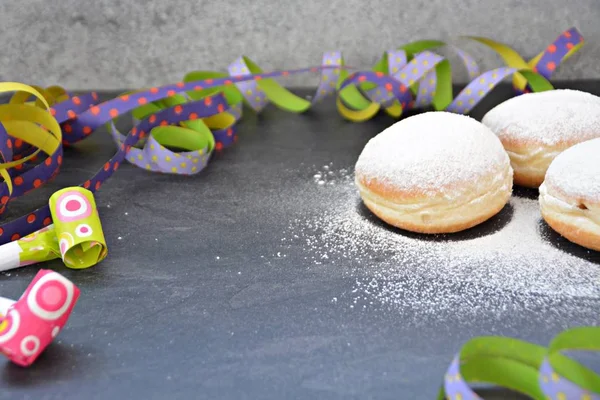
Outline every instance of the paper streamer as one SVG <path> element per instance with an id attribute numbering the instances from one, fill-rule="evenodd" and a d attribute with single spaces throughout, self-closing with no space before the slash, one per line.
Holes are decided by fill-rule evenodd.
<path id="1" fill-rule="evenodd" d="M 55 259 L 60 258 L 67 267 L 75 269 L 84 269 L 95 265 L 104 259 L 107 255 L 107 248 L 93 194 L 89 191 L 80 187 L 70 187 L 60 190 L 51 196 L 49 203 L 53 224 L 47 226 L 20 239 L 0 246 L 0 271 L 4 271 Z"/>
<path id="2" fill-rule="evenodd" d="M 57 174 L 62 163 L 62 148 L 85 139 L 100 126 L 106 124 L 118 146 L 118 152 L 95 175 L 80 185 L 93 193 L 112 175 L 125 160 L 153 172 L 193 175 L 203 170 L 213 153 L 233 144 L 237 136 L 235 123 L 242 115 L 242 102 L 259 112 L 269 102 L 282 109 L 293 112 L 304 112 L 327 95 L 336 94 L 338 111 L 346 118 L 353 121 L 361 121 L 372 118 L 380 109 L 397 118 L 407 109 L 429 105 L 432 109 L 467 113 L 504 78 L 511 75 L 522 78 L 532 91 L 549 90 L 553 87 L 547 80 L 553 69 L 541 67 L 540 62 L 559 64 L 582 44 L 581 36 L 574 28 L 565 32 L 537 59 L 526 64 L 510 47 L 479 38 L 473 38 L 504 55 L 508 67 L 480 74 L 456 99 L 452 98 L 451 68 L 448 61 L 433 51 L 447 44 L 439 41 L 422 41 L 410 43 L 396 50 L 387 52 L 370 71 L 351 72 L 339 52 L 328 52 L 323 56 L 322 65 L 316 67 L 265 73 L 250 59 L 242 57 L 229 66 L 229 74 L 207 71 L 198 71 L 188 74 L 183 81 L 175 84 L 125 94 L 100 104 L 96 93 L 74 96 L 57 87 L 42 89 L 15 83 L 0 84 L 0 92 L 16 92 L 9 104 L 0 106 L 0 150 L 4 163 L 0 165 L 0 172 L 5 181 L 0 188 L 0 214 L 10 201 L 43 185 Z M 15 241 L 52 223 L 50 207 L 44 207 L 0 226 L 0 245 Z M 301 98 L 278 84 L 273 78 L 312 72 L 321 74 L 317 93 L 311 101 Z M 125 135 L 116 130 L 114 119 L 131 112 L 141 121 Z M 462 51 L 461 57 L 472 77 L 479 72 L 471 57 Z M 571 47 L 567 54 L 560 49 Z"/>
<path id="3" fill-rule="evenodd" d="M 438 395 L 438 399 L 482 399 L 470 388 L 469 383 L 484 383 L 498 385 L 519 392 L 537 400 L 600 400 L 600 375 L 563 354 L 564 351 L 589 351 L 600 352 L 600 327 L 580 327 L 564 331 L 555 337 L 548 348 L 519 340 L 502 337 L 481 337 L 475 338 L 466 343 L 460 353 L 455 357 L 446 373 L 443 386 Z"/>
<path id="4" fill-rule="evenodd" d="M 83 269 L 95 265 L 107 256 L 107 248 L 94 197 L 90 191 L 79 187 L 69 187 L 53 194 L 50 199 L 50 206 L 55 234 L 60 252 L 60 256 L 67 267 L 75 269 Z"/>
<path id="5" fill-rule="evenodd" d="M 9 299 L 1 299 L 0 304 L 0 331 L 0 351 L 12 362 L 25 367 L 31 365 L 61 331 L 66 324 L 79 297 L 80 291 L 73 283 L 58 273 L 48 270 L 40 270 L 18 301 L 14 302 Z"/>
<path id="6" fill-rule="evenodd" d="M 559 65 L 561 61 L 565 61 L 577 51 L 584 43 L 581 33 L 572 27 L 561 35 L 542 52 L 528 62 L 525 62 L 518 53 L 504 44 L 480 37 L 466 37 L 469 39 L 477 41 L 491 48 L 499 54 L 504 60 L 508 67 L 519 69 L 530 69 L 540 74 L 545 77 L 550 77 Z M 527 80 L 521 74 L 514 74 L 513 84 L 518 94 L 519 93 L 529 92 L 533 89 L 527 84 Z"/>
<path id="7" fill-rule="evenodd" d="M 460 97 L 451 102 L 451 87 L 449 63 L 441 57 L 428 51 L 443 46 L 443 41 L 420 41 L 404 46 L 400 50 L 388 51 L 372 70 L 376 75 L 362 76 L 363 82 L 344 82 L 348 76 L 341 52 L 328 52 L 323 55 L 322 66 L 337 67 L 333 69 L 323 69 L 317 91 L 310 102 L 298 98 L 271 80 L 266 86 L 263 80 L 246 81 L 237 83 L 232 87 L 221 87 L 231 109 L 230 113 L 236 120 L 240 118 L 242 100 L 255 111 L 260 112 L 271 99 L 276 106 L 290 111 L 301 112 L 339 89 L 338 109 L 348 119 L 359 121 L 371 118 L 382 106 L 388 114 L 398 118 L 404 110 L 416 107 L 425 107 L 431 104 L 437 109 L 445 109 L 452 112 L 468 113 L 478 102 L 506 77 L 519 73 L 519 69 L 515 67 L 501 68 L 479 75 L 479 69 L 471 56 L 457 48 L 451 47 L 462 59 L 473 82 L 462 92 Z M 543 54 L 558 63 L 580 47 L 583 42 L 581 35 L 573 28 L 562 34 Z M 229 66 L 228 72 L 233 76 L 247 76 L 262 70 L 246 57 L 241 57 Z M 385 84 L 373 84 L 377 73 L 388 75 L 398 82 L 387 80 L 388 86 L 400 82 L 405 86 L 404 95 L 401 99 L 394 97 L 393 91 L 387 90 Z M 134 122 L 162 108 L 172 107 L 174 103 L 160 101 L 134 110 Z M 196 71 L 185 76 L 184 82 L 227 76 L 217 72 Z M 549 83 L 530 73 L 527 78 L 535 81 L 535 91 L 553 89 Z M 221 132 L 216 132 L 217 150 L 231 143 L 229 139 L 221 143 Z M 138 155 L 137 160 L 129 160 L 137 165 L 144 164 L 150 169 L 142 156 Z M 188 92 L 188 100 L 199 99 L 198 92 Z M 520 64 L 507 56 L 510 65 L 529 66 L 524 61 Z M 500 52 L 517 54 L 511 49 L 502 45 Z M 549 77 L 554 70 L 544 69 L 542 76 Z M 116 141 L 123 140 L 124 136 L 113 131 Z M 573 42 L 569 47 L 565 42 L 566 35 Z M 235 129 L 228 129 L 229 135 L 235 137 Z M 534 69 L 539 56 L 530 63 Z M 185 102 L 186 97 L 181 97 L 177 104 Z M 345 103 L 352 104 L 352 109 L 346 108 Z M 490 41 L 489 45 L 495 49 L 492 45 L 498 43 Z"/>
<path id="8" fill-rule="evenodd" d="M 76 188 L 68 188 L 53 194 L 49 205 L 0 226 L 0 250 L 11 265 L 38 262 L 50 257 L 61 257 L 70 268 L 87 268 L 106 257 L 106 247 L 92 194 L 126 161 L 153 172 L 191 175 L 203 170 L 212 154 L 233 144 L 237 138 L 236 123 L 242 116 L 243 104 L 259 113 L 270 103 L 284 110 L 298 113 L 305 112 L 327 96 L 336 94 L 337 109 L 344 118 L 357 122 L 367 120 L 382 110 L 396 119 L 409 109 L 420 107 L 467 114 L 504 79 L 512 76 L 516 93 L 554 89 L 548 80 L 559 65 L 581 47 L 584 38 L 573 28 L 564 32 L 540 54 L 527 62 L 509 46 L 485 38 L 467 37 L 496 51 L 507 65 L 481 74 L 471 55 L 440 41 L 429 40 L 414 42 L 386 52 L 373 68 L 365 72 L 347 66 L 340 51 L 324 53 L 321 65 L 315 67 L 265 73 L 249 58 L 241 57 L 229 66 L 228 72 L 197 71 L 187 74 L 182 82 L 124 94 L 114 99 L 99 104 L 96 93 L 75 96 L 58 87 L 43 88 L 14 83 L 0 83 L 0 92 L 15 92 L 9 103 L 0 106 L 0 176 L 5 180 L 0 189 L 0 215 L 4 212 L 9 202 L 43 185 L 57 174 L 62 163 L 62 148 L 85 139 L 105 123 L 118 147 L 116 154 L 93 176 Z M 476 338 L 466 344 L 449 367 L 439 397 L 457 400 L 478 398 L 468 385 L 474 382 L 486 382 L 514 389 L 537 399 L 599 399 L 600 379 L 595 373 L 563 355 L 564 350 L 600 350 L 600 327 L 569 330 L 557 337 L 548 348 L 508 338 L 490 337 Z M 63 327 L 79 295 L 79 290 L 70 282 L 55 272 L 42 270 L 18 302 L 0 298 L 0 312 L 6 309 L 6 316 L 0 319 L 0 350 L 19 365 L 30 365 Z M 283 87 L 274 79 L 302 73 L 320 73 L 318 88 L 311 100 L 301 98 Z M 445 46 L 455 51 L 467 69 L 471 81 L 454 99 L 452 95 L 451 67 L 449 61 L 434 51 Z M 137 121 L 127 135 L 117 131 L 114 120 L 130 112 Z"/>

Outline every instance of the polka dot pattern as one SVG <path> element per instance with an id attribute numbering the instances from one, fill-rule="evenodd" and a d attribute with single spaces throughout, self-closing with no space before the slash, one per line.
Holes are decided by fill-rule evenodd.
<path id="1" fill-rule="evenodd" d="M 432 69 L 421 79 L 419 84 L 417 98 L 414 104 L 418 107 L 425 107 L 431 104 L 433 100 L 434 95 L 437 84 L 437 75 L 435 69 Z"/>
<path id="2" fill-rule="evenodd" d="M 61 194 L 56 201 L 56 206 L 55 215 L 59 222 L 72 222 L 87 218 L 91 216 L 93 212 L 92 206 L 87 198 L 81 193 L 75 190 L 68 190 Z"/>
<path id="3" fill-rule="evenodd" d="M 444 60 L 444 58 L 432 52 L 425 51 L 416 55 L 411 61 L 398 71 L 398 73 L 391 76 L 375 72 L 359 72 L 352 75 L 343 83 L 342 88 L 352 83 L 358 83 L 366 81 L 376 83 L 378 87 L 372 96 L 373 100 L 385 104 L 390 104 L 391 101 L 398 100 L 406 110 L 412 102 L 412 95 L 408 88 L 418 82 L 424 77 L 428 77 L 431 82 L 430 72 L 435 73 L 435 68 L 437 64 Z M 436 83 L 434 80 L 433 85 L 423 85 L 423 89 L 426 91 L 425 96 L 432 98 L 436 87 Z M 381 87 L 385 88 L 385 94 L 379 92 Z"/>
<path id="4" fill-rule="evenodd" d="M 313 97 L 311 103 L 315 104 L 331 94 L 335 93 L 340 70 L 343 65 L 343 60 L 341 52 L 337 51 L 331 51 L 323 54 L 320 72 L 320 78 L 316 93 Z M 267 105 L 269 101 L 265 93 L 260 88 L 256 80 L 246 80 L 235 84 L 248 104 L 254 111 L 259 112 Z M 240 57 L 228 67 L 228 72 L 233 76 L 242 77 L 251 75 L 250 69 L 243 57 Z M 278 76 L 287 76 L 291 71 L 284 71 Z M 311 72 L 319 71 L 319 69 L 310 68 Z"/>
<path id="5" fill-rule="evenodd" d="M 55 173 L 57 173 L 62 162 L 63 149 L 60 145 L 54 154 L 48 156 L 45 161 L 33 167 L 26 165 L 18 169 L 13 169 L 11 175 L 13 179 L 13 192 L 10 198 L 17 198 L 41 186 L 45 182 Z M 0 197 L 4 196 L 9 194 L 7 186 L 3 184 L 0 188 Z"/>
<path id="6" fill-rule="evenodd" d="M 216 130 L 212 131 L 214 138 L 216 143 L 220 143 L 223 148 L 231 146 L 237 139 L 237 128 L 234 126 L 226 128 L 220 130 Z"/>
<path id="7" fill-rule="evenodd" d="M 86 138 L 92 132 L 92 128 L 84 129 L 85 126 L 80 129 L 64 129 L 67 126 L 72 127 L 66 121 L 73 119 L 79 114 L 90 109 L 97 100 L 97 94 L 92 92 L 92 93 L 70 98 L 68 100 L 53 105 L 52 108 L 54 116 L 58 122 L 65 121 L 65 125 L 63 125 L 63 133 L 65 134 L 68 144 L 74 144 Z"/>
<path id="8" fill-rule="evenodd" d="M 259 112 L 268 104 L 268 101 L 265 93 L 258 86 L 256 80 L 247 80 L 235 84 L 242 94 L 252 109 Z M 231 76 L 239 77 L 250 76 L 251 74 L 250 70 L 242 56 L 236 60 L 227 68 Z"/>
<path id="9" fill-rule="evenodd" d="M 418 81 L 417 98 L 413 106 L 420 107 L 426 107 L 432 103 L 437 84 L 437 75 L 434 69 L 435 65 L 431 65 L 426 57 L 425 59 L 421 61 L 422 65 L 411 63 L 412 71 L 417 67 L 417 73 L 421 74 L 426 71 L 426 75 L 418 79 L 412 78 L 414 83 Z M 404 82 L 411 79 L 408 70 L 402 71 L 407 62 L 407 54 L 402 50 L 387 52 L 388 70 L 388 74 L 410 86 L 410 82 Z M 479 73 L 479 68 L 473 57 L 466 52 L 453 46 L 447 47 L 457 53 L 468 71 L 470 79 L 474 79 Z M 367 96 L 371 101 L 376 102 L 386 107 L 392 104 L 394 100 L 393 96 L 383 88 L 379 87 L 367 91 Z"/>
<path id="10" fill-rule="evenodd" d="M 313 98 L 312 104 L 335 92 L 339 73 L 342 68 L 352 69 L 345 66 L 340 51 L 324 53 L 321 66 L 268 73 L 253 74 L 242 57 L 228 67 L 231 76 L 190 82 L 181 82 L 121 96 L 101 103 L 96 93 L 75 96 L 68 92 L 60 102 L 51 104 L 50 114 L 60 123 L 63 134 L 63 144 L 52 154 L 40 153 L 36 163 L 29 162 L 9 170 L 15 189 L 10 195 L 6 183 L 0 184 L 0 215 L 4 212 L 11 200 L 40 187 L 58 174 L 63 158 L 63 147 L 79 142 L 89 136 L 99 127 L 108 123 L 118 148 L 114 156 L 81 186 L 93 192 L 97 191 L 124 161 L 155 172 L 190 174 L 201 171 L 211 157 L 209 149 L 196 149 L 204 152 L 203 157 L 195 157 L 194 153 L 175 153 L 152 142 L 151 131 L 153 126 L 176 124 L 183 121 L 211 116 L 227 111 L 233 115 L 236 122 L 242 115 L 241 103 L 230 107 L 221 93 L 163 110 L 142 121 L 126 134 L 122 134 L 114 128 L 113 120 L 139 107 L 177 94 L 235 84 L 248 104 L 256 111 L 262 110 L 268 102 L 267 95 L 257 86 L 259 80 L 320 71 L 319 91 Z M 402 51 L 387 52 L 389 72 L 385 74 L 368 71 L 352 73 L 340 86 L 340 90 L 349 85 L 368 81 L 376 84 L 376 90 L 366 95 L 385 105 L 398 101 L 405 110 L 413 105 L 423 107 L 433 98 L 437 82 L 434 70 L 436 64 L 443 60 L 441 56 L 427 51 L 417 54 L 407 64 L 407 55 Z M 27 235 L 52 223 L 49 207 L 45 206 L 0 226 L 0 245 Z M 495 79 L 489 71 L 471 83 L 451 105 L 448 111 L 465 113 L 494 86 Z M 546 52 L 540 61 L 545 63 L 546 69 L 539 65 L 539 73 L 551 73 L 560 63 L 564 54 L 582 40 L 581 35 L 574 29 L 564 33 Z M 32 146 L 10 137 L 0 123 L 0 157 L 6 160 L 23 158 L 35 150 Z M 235 143 L 237 137 L 235 125 L 212 131 L 217 151 Z M 478 70 L 471 57 L 463 52 L 458 53 L 472 76 Z M 416 102 L 413 101 L 409 85 L 419 89 Z M 499 77 L 503 71 L 496 70 Z M 484 83 L 476 83 L 484 78 Z M 191 160 L 192 164 L 187 161 L 176 158 Z"/>
<path id="11" fill-rule="evenodd" d="M 178 153 L 174 153 L 163 146 L 156 141 L 151 135 L 147 144 L 142 151 L 143 156 L 143 161 L 139 162 L 139 156 L 133 163 L 142 167 L 146 167 L 150 164 L 150 170 L 166 173 L 174 173 L 186 175 L 191 175 L 196 173 L 203 169 L 207 163 L 209 155 L 208 148 L 198 149 L 200 150 Z"/>
<path id="12" fill-rule="evenodd" d="M 446 372 L 444 379 L 444 388 L 447 399 L 458 400 L 479 400 L 481 399 L 469 386 L 462 377 L 460 373 L 460 357 L 457 355 L 453 360 Z"/>
<path id="13" fill-rule="evenodd" d="M 312 102 L 314 104 L 331 94 L 335 93 L 336 85 L 340 71 L 339 69 L 326 69 L 321 71 L 320 79 L 315 96 L 313 97 Z M 337 51 L 332 52 L 327 52 L 323 54 L 322 65 L 325 66 L 341 66 L 343 65 L 341 52 Z"/>
<path id="14" fill-rule="evenodd" d="M 137 138 L 148 135 L 142 148 L 131 147 L 127 153 L 126 159 L 131 163 L 147 170 L 155 172 L 189 175 L 197 174 L 206 166 L 212 150 L 206 147 L 186 152 L 174 152 L 161 145 L 152 135 L 152 129 L 166 124 L 170 125 L 189 120 L 191 115 L 195 118 L 205 118 L 220 113 L 220 110 L 229 107 L 224 96 L 219 93 L 210 97 L 210 101 L 203 100 L 187 103 L 162 110 L 154 114 L 149 115 L 146 119 L 140 121 L 133 132 Z M 212 132 L 215 141 L 221 143 L 221 146 L 230 145 L 234 140 L 234 128 L 230 127 L 222 130 Z M 119 132 L 112 121 L 109 124 L 109 131 L 118 145 L 122 145 L 127 137 Z"/>
<path id="15" fill-rule="evenodd" d="M 553 369 L 547 357 L 537 362 L 537 357 L 534 353 L 539 349 L 529 350 L 521 347 L 520 352 L 532 351 L 532 354 L 523 354 L 523 358 L 505 353 L 496 355 L 488 348 L 489 342 L 485 344 L 481 341 L 486 341 L 491 338 L 478 338 L 477 350 L 488 357 L 511 358 L 516 357 L 511 361 L 531 365 L 540 363 L 538 382 L 539 388 L 546 399 L 555 400 L 600 400 L 600 393 L 589 391 L 562 376 Z M 443 391 L 446 399 L 481 399 L 470 387 L 469 384 L 461 374 L 461 364 L 460 355 L 456 354 L 444 376 Z M 591 351 L 597 348 L 597 339 L 593 341 L 589 339 L 597 334 L 593 332 L 586 332 L 586 337 L 580 336 L 579 340 L 588 341 L 584 348 Z M 572 334 L 579 335 L 578 327 L 564 332 L 555 337 L 554 341 L 561 337 L 565 343 L 572 339 Z M 530 391 L 522 383 L 517 383 L 514 379 L 510 379 L 506 375 L 506 382 L 511 381 L 515 389 L 519 388 Z M 502 346 L 510 347 L 515 343 L 505 338 Z M 482 382 L 474 377 L 475 371 L 471 368 L 470 378 L 477 382 Z M 585 380 L 591 387 L 594 380 L 589 375 Z M 473 347 L 471 342 L 470 357 L 475 357 L 477 352 L 473 353 Z M 598 330 L 595 326 L 585 329 Z M 553 352 L 551 344 L 547 352 Z"/>
<path id="16" fill-rule="evenodd" d="M 12 139 L 8 135 L 3 125 L 0 123 L 0 140 L 0 156 L 0 162 L 10 162 L 13 158 L 13 148 Z"/>
<path id="17" fill-rule="evenodd" d="M 79 299 L 80 291 L 72 282 L 56 272 L 49 270 L 40 270 L 35 277 L 21 298 L 8 309 L 6 317 L 0 322 L 0 351 L 13 362 L 22 366 L 27 366 L 31 365 L 59 333 L 66 324 L 76 303 Z"/>
<path id="18" fill-rule="evenodd" d="M 395 50 L 386 52 L 388 67 L 388 74 L 398 80 L 400 72 L 406 65 L 407 61 L 407 56 L 405 51 L 402 50 L 394 51 Z M 394 100 L 394 96 L 384 87 L 378 87 L 367 91 L 366 95 L 373 101 L 380 104 L 385 107 L 390 106 Z"/>
<path id="19" fill-rule="evenodd" d="M 402 104 L 406 105 L 411 101 L 412 97 L 406 85 L 399 82 L 391 76 L 369 71 L 362 72 L 357 72 L 351 75 L 344 81 L 340 87 L 341 90 L 348 86 L 353 84 L 355 85 L 364 82 L 370 82 L 380 86 L 384 87 L 391 92 L 395 99 L 398 99 Z"/>
<path id="20" fill-rule="evenodd" d="M 235 119 L 236 121 L 240 119 L 241 119 L 243 113 L 242 106 L 241 104 L 234 104 L 228 111 L 228 113 L 232 115 Z"/>
<path id="21" fill-rule="evenodd" d="M 400 80 L 409 86 L 411 86 L 419 81 L 427 72 L 433 68 L 440 62 L 445 59 L 441 56 L 428 51 L 425 51 L 415 56 L 406 66 L 403 73 L 400 74 Z"/>
<path id="22" fill-rule="evenodd" d="M 495 87 L 505 78 L 514 74 L 517 70 L 513 68 L 501 67 L 484 73 L 475 79 L 465 87 L 446 109 L 446 111 L 462 114 L 467 114 Z"/>
<path id="23" fill-rule="evenodd" d="M 400 70 L 406 66 L 407 62 L 407 53 L 403 50 L 393 50 L 387 52 L 387 57 L 389 72 L 390 75 L 397 78 L 400 73 Z"/>
<path id="24" fill-rule="evenodd" d="M 565 56 L 577 45 L 583 43 L 583 38 L 579 32 L 574 28 L 572 28 L 560 35 L 546 50 L 536 65 L 537 71 L 546 78 L 549 78 Z"/>
<path id="25" fill-rule="evenodd" d="M 474 58 L 468 53 L 460 49 L 453 46 L 450 46 L 453 51 L 457 54 L 462 61 L 465 66 L 468 73 L 469 79 L 471 80 L 475 79 L 479 74 L 480 76 L 480 71 L 478 66 Z"/>
<path id="26" fill-rule="evenodd" d="M 553 73 L 567 54 L 576 46 L 584 42 L 584 39 L 577 29 L 572 28 L 562 33 L 552 44 L 551 44 L 545 49 L 542 56 L 535 65 L 534 70 L 547 79 L 550 79 Z M 515 87 L 517 93 L 522 94 L 524 92 Z M 531 87 L 527 86 L 525 92 L 531 91 Z"/>
<path id="27" fill-rule="evenodd" d="M 555 400 L 600 400 L 600 394 L 596 394 L 585 390 L 572 382 L 558 375 L 552 368 L 547 359 L 542 364 L 540 368 L 539 379 L 539 385 L 544 393 L 549 399 Z"/>

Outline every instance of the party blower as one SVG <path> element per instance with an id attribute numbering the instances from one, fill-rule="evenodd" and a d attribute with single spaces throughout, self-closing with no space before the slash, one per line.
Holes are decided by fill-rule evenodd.
<path id="1" fill-rule="evenodd" d="M 52 195 L 49 202 L 53 223 L 20 239 L 0 246 L 0 272 L 29 265 L 60 258 L 68 268 L 81 269 L 88 268 L 102 261 L 107 255 L 107 248 L 93 194 L 85 188 L 77 187 L 71 187 L 60 190 Z"/>
<path id="2" fill-rule="evenodd" d="M 15 301 L 0 297 L 0 352 L 16 364 L 25 367 L 30 366 L 55 338 L 66 324 L 79 297 L 80 291 L 72 282 L 56 272 L 49 270 L 40 270 L 19 300 Z"/>

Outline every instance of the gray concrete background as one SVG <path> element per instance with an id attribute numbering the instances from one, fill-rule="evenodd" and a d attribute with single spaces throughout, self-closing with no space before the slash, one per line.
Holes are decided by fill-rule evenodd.
<path id="1" fill-rule="evenodd" d="M 72 89 L 111 89 L 163 84 L 179 80 L 187 72 L 198 69 L 223 70 L 239 55 L 247 55 L 266 70 L 318 65 L 323 50 L 341 49 L 349 66 L 368 67 L 386 50 L 416 39 L 442 39 L 465 34 L 485 36 L 507 43 L 524 56 L 531 57 L 546 47 L 562 31 L 572 26 L 578 27 L 588 42 L 583 49 L 556 72 L 554 79 L 600 78 L 598 63 L 600 56 L 600 0 L 532 0 L 528 1 L 472 0 L 449 1 L 445 0 L 414 1 L 386 0 L 373 1 L 353 0 L 220 0 L 1 0 L 0 5 L 0 20 L 2 27 L 2 55 L 0 59 L 0 79 L 43 85 L 59 84 Z M 467 42 L 464 48 L 473 52 L 486 70 L 501 65 L 501 61 L 490 49 Z M 315 85 L 315 77 L 308 76 L 290 80 L 288 84 Z M 458 82 L 466 81 L 466 75 L 457 62 L 453 71 Z"/>

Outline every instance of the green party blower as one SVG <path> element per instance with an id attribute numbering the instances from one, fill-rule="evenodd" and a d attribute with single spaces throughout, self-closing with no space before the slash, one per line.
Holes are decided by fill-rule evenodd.
<path id="1" fill-rule="evenodd" d="M 53 223 L 18 240 L 0 246 L 0 271 L 3 271 L 60 258 L 68 268 L 83 269 L 91 267 L 100 262 L 106 257 L 108 252 L 93 194 L 85 188 L 79 187 L 70 187 L 60 190 L 52 195 L 49 202 Z"/>

